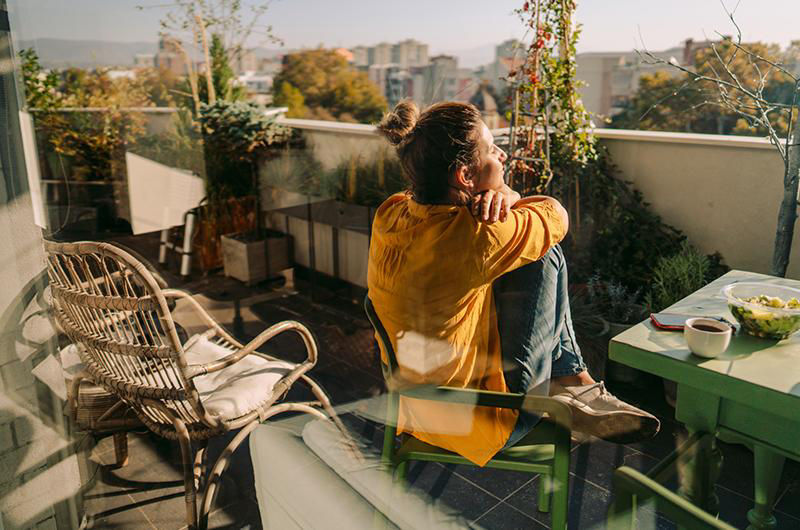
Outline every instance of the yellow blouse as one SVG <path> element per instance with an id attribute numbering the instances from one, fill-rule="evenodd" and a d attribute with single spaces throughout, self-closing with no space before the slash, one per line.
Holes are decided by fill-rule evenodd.
<path id="1" fill-rule="evenodd" d="M 523 199 L 516 204 L 505 221 L 487 225 L 474 217 L 467 207 L 419 204 L 403 192 L 389 197 L 377 210 L 372 230 L 368 269 L 369 295 L 394 347 L 399 365 L 395 376 L 405 384 L 433 384 L 508 392 L 504 378 L 499 337 L 491 286 L 492 281 L 504 273 L 540 258 L 564 237 L 566 228 L 551 204 L 538 198 Z M 419 400 L 403 397 L 400 401 L 398 432 L 406 432 L 425 442 L 453 451 L 482 466 L 505 445 L 516 422 L 517 412 L 512 410 Z M 381 351 L 383 361 L 387 361 L 386 351 Z"/>

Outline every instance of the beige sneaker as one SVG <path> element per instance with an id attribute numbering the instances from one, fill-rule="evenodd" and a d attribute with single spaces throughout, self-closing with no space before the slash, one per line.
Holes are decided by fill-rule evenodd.
<path id="1" fill-rule="evenodd" d="M 551 380 L 550 385 L 550 396 L 569 405 L 573 413 L 573 430 L 589 434 L 614 443 L 632 443 L 651 438 L 660 430 L 660 422 L 655 416 L 620 400 L 606 390 L 603 382 L 577 386 L 564 386 Z"/>

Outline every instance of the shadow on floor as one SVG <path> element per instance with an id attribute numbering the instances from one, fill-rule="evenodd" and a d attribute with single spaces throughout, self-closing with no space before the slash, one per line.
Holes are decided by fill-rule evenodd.
<path id="1" fill-rule="evenodd" d="M 283 289 L 281 294 L 248 305 L 247 299 L 259 293 L 281 292 L 280 282 L 266 282 L 251 288 L 213 274 L 186 282 L 167 270 L 163 274 L 171 284 L 222 302 L 243 304 L 266 325 L 288 318 L 302 321 L 313 331 L 320 345 L 320 361 L 311 374 L 324 388 L 336 405 L 382 393 L 384 388 L 371 328 L 361 310 L 359 292 L 345 286 L 309 282 L 300 274 L 294 290 Z M 176 444 L 144 432 L 130 436 L 130 465 L 115 471 L 104 465 L 114 460 L 111 438 L 102 439 L 93 452 L 93 458 L 103 465 L 85 499 L 90 527 L 136 527 L 165 529 L 185 527 L 185 517 L 180 452 Z M 618 396 L 659 415 L 663 430 L 653 439 L 639 444 L 617 445 L 595 439 L 574 445 L 571 464 L 570 528 L 602 527 L 611 498 L 611 478 L 614 470 L 622 464 L 646 471 L 675 448 L 685 429 L 673 419 L 673 410 L 665 403 L 660 381 L 643 387 L 609 386 Z M 549 528 L 549 516 L 536 511 L 536 478 L 515 472 L 426 463 L 413 463 L 408 474 L 410 484 L 455 507 L 482 528 Z M 211 528 L 261 528 L 248 445 L 242 443 L 224 476 L 210 521 Z M 752 506 L 753 484 L 752 453 L 740 446 L 721 444 L 726 464 L 717 486 L 722 519 L 738 527 L 747 526 L 746 511 Z M 787 460 L 774 511 L 780 528 L 800 528 L 800 465 Z M 305 355 L 301 341 L 290 334 L 269 343 L 266 352 L 296 362 Z M 379 444 L 382 437 L 382 427 L 349 415 L 348 426 Z M 640 513 L 640 528 L 674 528 L 670 522 L 645 507 Z M 208 454 L 214 459 L 228 439 L 211 441 Z M 292 389 L 287 399 L 308 399 L 310 394 L 298 386 Z M 240 337 L 247 340 L 261 330 L 248 326 L 253 333 Z M 142 250 L 143 255 L 152 255 L 152 248 Z M 222 322 L 232 328 L 235 322 Z"/>

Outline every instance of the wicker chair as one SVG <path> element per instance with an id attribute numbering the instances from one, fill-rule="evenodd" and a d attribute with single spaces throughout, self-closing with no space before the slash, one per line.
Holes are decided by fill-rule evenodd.
<path id="1" fill-rule="evenodd" d="M 306 374 L 317 362 L 317 346 L 309 330 L 299 322 L 285 321 L 272 325 L 245 346 L 233 338 L 188 293 L 173 289 L 162 289 L 144 264 L 125 251 L 111 244 L 90 242 L 60 243 L 45 241 L 49 276 L 55 313 L 59 325 L 80 348 L 79 352 L 86 370 L 81 376 L 118 395 L 153 433 L 180 442 L 183 463 L 187 525 L 191 528 L 205 527 L 220 476 L 228 466 L 230 456 L 258 423 L 282 412 L 297 411 L 331 419 L 345 432 L 322 389 Z M 284 362 L 254 350 L 284 331 L 294 331 L 301 336 L 307 351 L 307 359 L 299 364 Z M 207 331 L 180 343 L 168 304 L 169 299 L 187 303 L 207 326 Z M 204 455 L 208 439 L 241 428 L 223 451 L 206 478 Z M 278 402 L 298 379 L 309 386 L 317 401 L 297 403 Z M 202 485 L 203 492 L 199 514 L 195 494 Z M 193 453 L 192 442 L 199 448 Z"/>

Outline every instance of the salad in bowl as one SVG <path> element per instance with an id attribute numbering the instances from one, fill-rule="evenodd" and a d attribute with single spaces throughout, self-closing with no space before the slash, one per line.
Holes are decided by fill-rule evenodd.
<path id="1" fill-rule="evenodd" d="M 800 329 L 800 290 L 784 286 L 766 283 L 754 282 L 732 283 L 723 288 L 722 295 L 726 298 L 730 311 L 746 332 L 758 337 L 780 340 L 785 339 Z"/>

